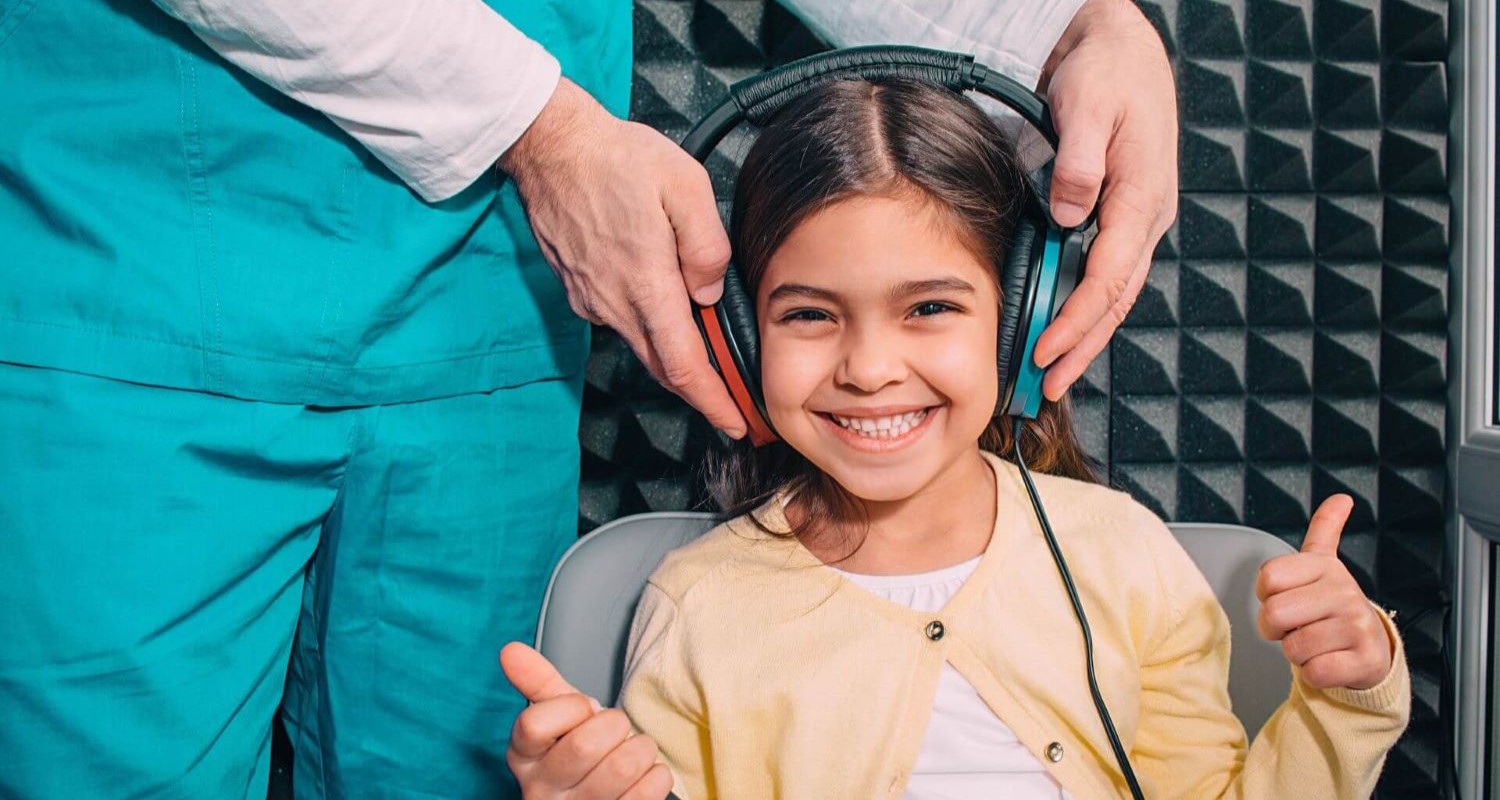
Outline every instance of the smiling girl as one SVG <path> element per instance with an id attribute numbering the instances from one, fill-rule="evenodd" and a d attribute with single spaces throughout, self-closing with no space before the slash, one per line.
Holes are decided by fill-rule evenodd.
<path id="1" fill-rule="evenodd" d="M 1036 472 L 1035 485 L 1090 621 L 1099 687 L 1136 777 L 1148 798 L 1351 798 L 1370 795 L 1386 754 L 1407 721 L 1410 689 L 1401 643 L 1388 617 L 1367 601 L 1335 553 L 1349 498 L 1329 498 L 1314 516 L 1303 552 L 1268 561 L 1258 576 L 1262 634 L 1281 641 L 1294 673 L 1287 699 L 1250 745 L 1228 699 L 1229 625 L 1204 578 L 1159 519 L 1125 494 L 1104 486 L 1074 437 L 1066 403 L 1047 404 L 1014 442 L 1010 418 L 997 413 L 998 271 L 1027 190 L 1010 145 L 973 103 L 945 89 L 921 83 L 835 81 L 791 103 L 762 131 L 741 172 L 732 224 L 737 266 L 756 305 L 766 414 L 782 441 L 755 450 L 741 442 L 715 465 L 713 489 L 733 519 L 666 558 L 646 587 L 632 632 L 622 704 L 636 735 L 613 713 L 538 702 L 517 725 L 510 761 L 531 796 L 657 796 L 669 781 L 683 800 L 722 798 L 1092 799 L 1121 797 L 1128 787 L 1089 692 L 1080 630 L 1027 495 L 1016 453 Z M 540 665 L 540 657 L 512 649 L 505 655 L 512 678 Z"/>

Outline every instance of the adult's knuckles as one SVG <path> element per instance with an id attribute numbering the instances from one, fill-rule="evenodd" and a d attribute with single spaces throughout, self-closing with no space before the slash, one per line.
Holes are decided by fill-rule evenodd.
<path id="1" fill-rule="evenodd" d="M 731 257 L 731 249 L 727 239 L 710 233 L 704 233 L 695 241 L 679 249 L 679 259 L 683 268 L 694 271 L 705 271 L 716 270 L 724 266 Z"/>
<path id="2" fill-rule="evenodd" d="M 1097 291 L 1102 291 L 1107 306 L 1112 307 L 1131 300 L 1129 293 L 1129 276 L 1110 275 L 1108 276 L 1097 276 L 1089 283 L 1093 286 L 1097 287 Z"/>
<path id="3" fill-rule="evenodd" d="M 1052 180 L 1053 186 L 1061 191 L 1071 199 L 1080 194 L 1089 194 L 1088 200 L 1093 200 L 1092 194 L 1101 186 L 1105 177 L 1105 171 L 1103 165 L 1083 164 L 1074 162 L 1058 163 L 1055 169 Z"/>
<path id="4" fill-rule="evenodd" d="M 702 376 L 693 364 L 682 358 L 675 358 L 670 360 L 664 359 L 661 366 L 661 382 L 672 390 L 680 392 L 689 392 L 701 385 Z"/>
<path id="5" fill-rule="evenodd" d="M 1130 282 L 1128 277 L 1111 276 L 1095 278 L 1095 284 L 1104 294 L 1106 304 L 1105 315 L 1117 327 L 1123 323 L 1133 308 L 1137 296 L 1130 291 Z"/>

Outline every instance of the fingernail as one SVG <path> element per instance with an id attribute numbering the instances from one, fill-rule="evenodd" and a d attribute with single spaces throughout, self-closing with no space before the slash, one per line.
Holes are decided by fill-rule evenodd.
<path id="1" fill-rule="evenodd" d="M 1069 227 L 1077 224 L 1082 221 L 1086 212 L 1082 206 L 1068 202 L 1060 202 L 1053 205 L 1053 215 L 1058 224 Z"/>
<path id="2" fill-rule="evenodd" d="M 693 301 L 701 306 L 708 306 L 712 305 L 720 300 L 722 296 L 722 283 L 718 283 L 703 287 L 692 293 Z"/>
<path id="3" fill-rule="evenodd" d="M 589 702 L 593 711 L 596 713 L 602 710 L 602 706 L 599 701 L 592 697 L 588 697 Z"/>

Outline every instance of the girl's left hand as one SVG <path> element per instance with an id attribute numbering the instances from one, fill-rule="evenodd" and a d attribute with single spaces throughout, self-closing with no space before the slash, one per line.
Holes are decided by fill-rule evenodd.
<path id="1" fill-rule="evenodd" d="M 1342 529 L 1354 505 L 1351 496 L 1340 494 L 1326 498 L 1312 517 L 1300 553 L 1278 556 L 1261 565 L 1255 589 L 1261 603 L 1257 626 L 1263 638 L 1280 642 L 1288 661 L 1301 668 L 1302 681 L 1315 688 L 1345 687 L 1364 690 L 1379 684 L 1391 670 L 1393 645 L 1376 610 L 1336 554 Z"/>

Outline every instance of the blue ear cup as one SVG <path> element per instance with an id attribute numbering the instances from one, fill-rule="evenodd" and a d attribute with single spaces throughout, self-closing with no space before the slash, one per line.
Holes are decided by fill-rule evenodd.
<path id="1" fill-rule="evenodd" d="M 1010 390 L 1010 402 L 1007 408 L 1008 415 L 1035 419 L 1043 400 L 1042 383 L 1046 370 L 1036 365 L 1034 354 L 1037 341 L 1076 286 L 1083 249 L 1076 232 L 1064 232 L 1049 223 L 1043 234 L 1043 239 L 1031 270 L 1033 287 L 1022 305 L 1027 318 L 1022 324 L 1024 333 L 1020 340 L 1020 347 L 1014 357 L 1017 363 Z"/>
<path id="2" fill-rule="evenodd" d="M 1026 299 L 1025 306 L 1029 312 L 1021 348 L 1016 357 L 1018 361 L 1009 411 L 1010 415 L 1031 418 L 1036 418 L 1042 399 L 1042 381 L 1045 371 L 1036 365 L 1034 356 L 1036 343 L 1041 333 L 1050 322 L 1054 312 L 1054 302 L 1065 296 L 1058 284 L 1059 271 L 1060 237 L 1058 230 L 1049 226 L 1044 233 L 1040 257 L 1035 267 L 1034 293 Z"/>
<path id="3" fill-rule="evenodd" d="M 1039 200 L 1033 198 L 1016 224 L 1007 253 L 999 268 L 1002 303 L 998 341 L 997 364 L 1001 386 L 996 411 L 1007 416 L 1035 419 L 1039 412 L 1043 398 L 1041 386 L 1045 371 L 1036 365 L 1034 355 L 1037 340 L 1075 287 L 1082 254 L 1079 233 L 1061 230 L 1051 223 Z"/>
<path id="4" fill-rule="evenodd" d="M 1039 220 L 1033 212 L 1033 204 L 1027 202 L 1025 211 L 1015 224 L 1006 254 L 998 265 L 1001 302 L 997 340 L 997 372 L 999 383 L 996 411 L 997 415 L 1011 415 L 1019 364 L 1026 356 L 1017 349 L 1025 343 L 1027 315 L 1027 298 L 1035 292 L 1033 261 L 1033 250 L 1039 234 Z"/>

